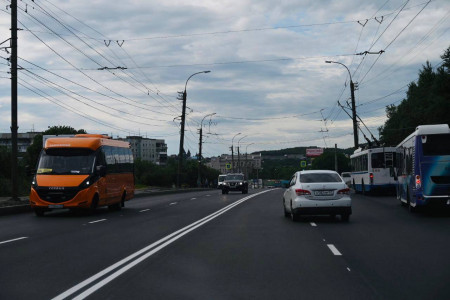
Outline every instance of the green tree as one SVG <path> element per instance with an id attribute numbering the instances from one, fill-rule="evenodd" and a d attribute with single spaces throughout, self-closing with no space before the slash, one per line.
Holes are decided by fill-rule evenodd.
<path id="1" fill-rule="evenodd" d="M 312 165 L 312 169 L 321 170 L 335 170 L 335 155 L 334 150 L 330 150 L 326 151 L 321 155 L 313 160 Z M 350 170 L 349 163 L 350 160 L 342 153 L 337 153 L 338 171 L 337 171 L 339 174 L 343 172 L 348 171 Z"/>
<path id="2" fill-rule="evenodd" d="M 435 124 L 448 124 L 450 112 L 450 47 L 447 48 L 442 56 L 443 62 L 442 66 L 434 70 L 428 60 L 419 72 L 419 77 L 416 83 L 410 82 L 406 96 L 398 106 L 391 105 L 386 108 L 387 119 L 384 125 L 379 128 L 380 132 L 380 140 L 387 146 L 395 146 L 411 133 L 418 125 Z"/>
<path id="3" fill-rule="evenodd" d="M 42 149 L 43 139 L 43 135 L 51 135 L 74 134 L 84 134 L 87 132 L 83 129 L 77 130 L 69 126 L 52 126 L 45 131 L 41 134 L 37 135 L 34 137 L 32 145 L 29 146 L 24 157 L 25 165 L 29 168 L 33 168 L 36 166 L 39 155 Z"/>

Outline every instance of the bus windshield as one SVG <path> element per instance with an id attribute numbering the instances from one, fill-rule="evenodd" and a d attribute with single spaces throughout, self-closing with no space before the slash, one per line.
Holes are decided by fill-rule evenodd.
<path id="1" fill-rule="evenodd" d="M 92 174 L 94 167 L 95 155 L 94 151 L 87 149 L 63 149 L 47 149 L 41 153 L 37 170 L 37 174 L 72 174 L 76 175 L 81 174 Z"/>
<path id="2" fill-rule="evenodd" d="M 423 155 L 426 156 L 433 156 L 450 155 L 450 134 L 434 134 L 425 136 L 423 136 L 427 138 L 422 137 L 422 141 Z"/>

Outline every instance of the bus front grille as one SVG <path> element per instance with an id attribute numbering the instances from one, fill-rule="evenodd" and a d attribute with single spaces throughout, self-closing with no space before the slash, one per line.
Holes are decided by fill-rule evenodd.
<path id="1" fill-rule="evenodd" d="M 74 189 L 61 191 L 56 191 L 45 189 L 38 189 L 37 192 L 40 198 L 45 201 L 53 203 L 60 203 L 68 201 L 74 198 L 75 196 L 78 192 L 78 190 L 72 190 Z"/>

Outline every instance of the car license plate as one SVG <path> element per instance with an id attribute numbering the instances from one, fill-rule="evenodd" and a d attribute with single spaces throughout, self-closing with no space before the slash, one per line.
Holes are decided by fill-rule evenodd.
<path id="1" fill-rule="evenodd" d="M 317 196 L 328 196 L 333 195 L 333 191 L 328 190 L 325 190 L 321 191 L 314 191 L 314 195 Z"/>
<path id="2" fill-rule="evenodd" d="M 61 204 L 57 205 L 49 205 L 48 208 L 59 209 L 63 208 L 63 205 Z"/>

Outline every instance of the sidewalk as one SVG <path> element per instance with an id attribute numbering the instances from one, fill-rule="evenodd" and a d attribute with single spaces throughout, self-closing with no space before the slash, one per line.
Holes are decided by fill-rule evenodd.
<path id="1" fill-rule="evenodd" d="M 31 211 L 31 208 L 29 204 L 29 196 L 19 197 L 18 201 L 11 200 L 11 197 L 0 197 L 0 216 L 3 215 L 18 213 Z M 184 189 L 152 187 L 148 187 L 141 189 L 135 190 L 135 194 L 134 198 L 138 198 L 142 197 L 168 194 L 201 191 L 212 190 L 208 188 L 196 188 Z"/>

